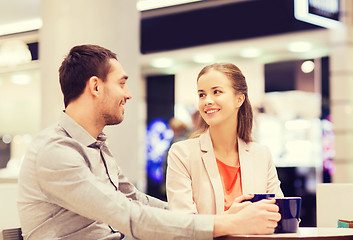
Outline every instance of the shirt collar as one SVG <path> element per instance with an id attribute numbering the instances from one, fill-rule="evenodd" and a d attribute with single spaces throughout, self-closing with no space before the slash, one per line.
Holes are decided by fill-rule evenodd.
<path id="1" fill-rule="evenodd" d="M 99 147 L 104 144 L 105 140 L 106 140 L 106 136 L 103 132 L 98 135 L 97 140 L 93 137 L 80 125 L 76 122 L 68 115 L 64 112 L 63 112 L 60 117 L 59 124 L 72 138 L 78 141 L 85 146 L 96 145 Z"/>

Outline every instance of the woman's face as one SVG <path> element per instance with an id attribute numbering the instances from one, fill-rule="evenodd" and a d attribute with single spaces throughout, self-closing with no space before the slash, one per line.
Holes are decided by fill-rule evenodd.
<path id="1" fill-rule="evenodd" d="M 200 77 L 197 84 L 199 99 L 199 110 L 202 117 L 209 126 L 215 126 L 221 124 L 228 124 L 226 123 L 234 124 L 236 123 L 238 110 L 242 104 L 244 100 L 244 95 L 235 93 L 234 89 L 233 89 L 231 80 L 229 80 L 227 76 L 217 70 L 211 69 L 205 74 Z"/>

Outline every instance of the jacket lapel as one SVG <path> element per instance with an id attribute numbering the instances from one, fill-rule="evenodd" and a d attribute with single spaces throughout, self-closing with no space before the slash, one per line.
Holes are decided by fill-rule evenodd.
<path id="1" fill-rule="evenodd" d="M 210 135 L 208 129 L 206 132 L 199 137 L 202 156 L 201 156 L 209 178 L 213 188 L 214 192 L 216 208 L 216 213 L 220 213 L 224 211 L 224 194 L 220 176 L 219 173 L 217 164 Z"/>
<path id="2" fill-rule="evenodd" d="M 239 157 L 241 172 L 242 187 L 243 193 L 244 194 L 252 193 L 253 185 L 254 182 L 252 178 L 257 177 L 253 175 L 253 169 L 252 162 L 247 160 L 251 158 L 250 157 L 251 153 L 250 153 L 248 144 L 245 143 L 242 139 L 238 138 L 238 147 Z"/>

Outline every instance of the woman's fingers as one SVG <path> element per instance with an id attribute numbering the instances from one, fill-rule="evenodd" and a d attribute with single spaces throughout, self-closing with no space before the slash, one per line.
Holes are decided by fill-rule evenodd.
<path id="1" fill-rule="evenodd" d="M 235 203 L 240 203 L 246 200 L 252 199 L 254 196 L 253 194 L 244 194 L 246 195 L 242 195 L 236 198 L 235 197 L 234 203 L 237 202 Z"/>

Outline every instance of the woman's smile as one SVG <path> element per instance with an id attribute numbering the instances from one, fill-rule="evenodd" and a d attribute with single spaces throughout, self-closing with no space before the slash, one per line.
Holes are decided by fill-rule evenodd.
<path id="1" fill-rule="evenodd" d="M 208 108 L 210 109 L 206 109 L 205 112 L 207 115 L 213 115 L 221 110 L 218 108 Z"/>

